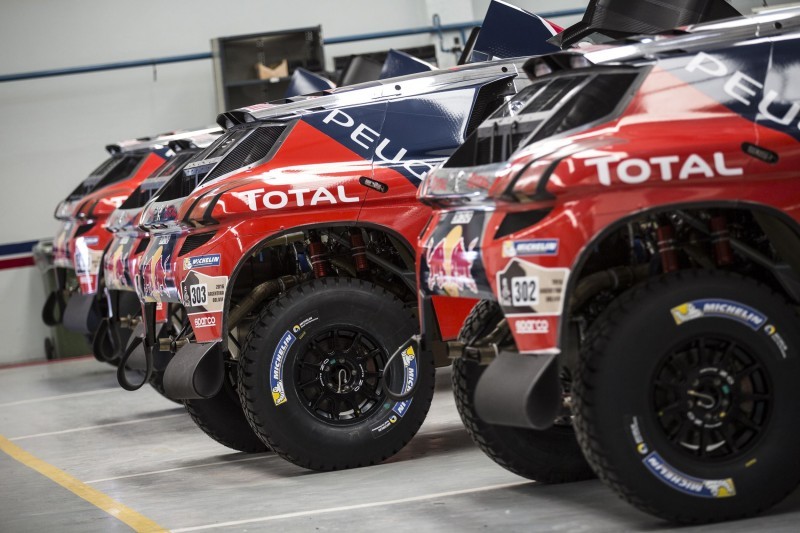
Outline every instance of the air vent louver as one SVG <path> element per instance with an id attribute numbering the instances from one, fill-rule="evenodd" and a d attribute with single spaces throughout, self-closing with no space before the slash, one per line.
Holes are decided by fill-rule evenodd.
<path id="1" fill-rule="evenodd" d="M 179 252 L 179 256 L 182 256 L 192 252 L 212 239 L 216 232 L 210 232 L 199 234 L 189 235 L 185 240 Z"/>
<path id="2" fill-rule="evenodd" d="M 228 173 L 257 162 L 265 158 L 272 148 L 284 130 L 285 126 L 268 126 L 256 128 L 231 151 L 223 157 L 222 161 L 205 177 L 203 181 L 209 181 Z"/>

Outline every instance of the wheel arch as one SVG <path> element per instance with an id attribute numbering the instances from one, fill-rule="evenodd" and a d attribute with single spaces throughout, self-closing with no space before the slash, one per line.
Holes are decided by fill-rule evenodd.
<path id="1" fill-rule="evenodd" d="M 383 225 L 355 220 L 347 221 L 339 220 L 294 226 L 290 228 L 285 228 L 277 232 L 268 235 L 254 242 L 240 257 L 231 273 L 226 290 L 223 311 L 222 332 L 228 332 L 228 320 L 233 292 L 240 275 L 250 257 L 266 247 L 267 243 L 295 233 L 328 228 L 336 228 L 353 227 L 379 231 L 390 237 L 393 244 L 403 247 L 403 252 L 413 259 L 415 255 L 415 249 L 402 234 L 388 227 Z"/>
<path id="2" fill-rule="evenodd" d="M 571 273 L 564 291 L 564 313 L 559 327 L 558 346 L 562 348 L 571 344 L 569 337 L 570 333 L 567 326 L 575 311 L 570 307 L 570 302 L 575 293 L 577 285 L 581 281 L 588 262 L 600 244 L 631 222 L 644 217 L 662 215 L 678 210 L 693 210 L 712 209 L 751 212 L 762 229 L 781 256 L 785 257 L 795 274 L 800 277 L 800 223 L 778 208 L 766 204 L 736 200 L 706 202 L 690 202 L 661 205 L 628 214 L 615 220 L 593 236 L 581 250 L 572 264 Z M 790 294 L 785 295 L 798 303 L 800 299 Z"/>

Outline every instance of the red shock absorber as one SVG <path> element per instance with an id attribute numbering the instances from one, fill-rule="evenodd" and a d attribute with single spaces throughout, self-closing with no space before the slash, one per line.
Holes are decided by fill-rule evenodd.
<path id="1" fill-rule="evenodd" d="M 668 273 L 677 271 L 679 267 L 678 261 L 678 257 L 674 235 L 674 230 L 672 226 L 668 224 L 664 224 L 657 228 L 658 248 L 661 259 L 663 272 Z"/>
<path id="2" fill-rule="evenodd" d="M 323 243 L 319 239 L 318 237 L 312 237 L 312 239 L 309 243 L 308 248 L 309 257 L 314 274 L 316 278 L 322 278 L 326 276 L 328 270 L 327 266 L 326 249 Z"/>
<path id="3" fill-rule="evenodd" d="M 364 272 L 368 270 L 368 264 L 366 254 L 366 246 L 362 235 L 360 232 L 356 231 L 350 234 L 351 251 L 357 272 Z"/>
<path id="4" fill-rule="evenodd" d="M 729 233 L 726 220 L 724 216 L 717 216 L 712 218 L 710 222 L 711 232 L 711 237 L 716 264 L 721 267 L 732 264 L 733 260 L 733 256 Z"/>

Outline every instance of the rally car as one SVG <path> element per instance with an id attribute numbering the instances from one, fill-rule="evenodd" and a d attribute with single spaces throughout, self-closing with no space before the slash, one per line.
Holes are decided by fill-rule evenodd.
<path id="1" fill-rule="evenodd" d="M 93 350 L 97 358 L 107 361 L 117 361 L 132 330 L 140 322 L 141 308 L 135 289 L 134 281 L 141 255 L 146 248 L 149 235 L 137 225 L 143 207 L 171 178 L 181 172 L 186 162 L 218 138 L 222 131 L 216 127 L 182 134 L 165 143 L 174 155 L 149 175 L 106 220 L 105 229 L 113 234 L 103 254 L 101 280 L 101 290 L 97 292 L 96 306 L 102 317 L 94 335 Z M 160 312 L 171 315 L 168 324 L 177 333 L 185 320 L 165 306 Z M 156 372 L 149 381 L 157 391 L 162 392 L 160 374 Z"/>
<path id="2" fill-rule="evenodd" d="M 106 232 L 102 228 L 102 222 L 127 196 L 139 183 L 165 160 L 166 155 L 161 147 L 149 150 L 151 139 L 131 139 L 106 146 L 110 156 L 56 207 L 54 217 L 62 222 L 53 242 L 53 263 L 56 275 L 57 287 L 47 298 L 42 313 L 44 322 L 49 326 L 61 323 L 66 313 L 67 301 L 83 290 L 90 290 L 96 282 L 96 274 L 100 258 L 96 251 L 101 240 L 106 241 Z M 88 334 L 89 330 L 79 324 L 72 324 L 73 328 Z M 79 278 L 75 277 L 76 270 L 75 265 L 77 259 L 79 263 Z M 73 303 L 71 315 L 75 316 Z M 81 249 L 74 249 L 78 243 Z"/>
<path id="3" fill-rule="evenodd" d="M 121 384 L 128 389 L 140 385 L 123 374 L 126 367 L 152 372 L 163 361 L 165 395 L 183 400 L 198 425 L 216 440 L 241 451 L 254 451 L 253 434 L 284 457 L 306 468 L 329 470 L 373 464 L 394 454 L 415 434 L 427 412 L 433 393 L 434 357 L 407 349 L 396 360 L 389 384 L 395 392 L 419 382 L 414 399 L 392 400 L 384 393 L 383 376 L 391 355 L 417 328 L 413 243 L 428 217 L 429 209 L 415 201 L 417 186 L 425 173 L 452 153 L 488 113 L 529 81 L 518 75 L 519 61 L 502 60 L 341 88 L 281 105 L 265 104 L 224 113 L 218 121 L 228 132 L 185 166 L 182 174 L 144 209 L 140 222 L 152 235 L 140 263 L 137 290 L 144 303 L 144 335 L 135 337 L 125 354 Z M 527 37 L 504 48 L 519 55 L 556 50 L 545 41 L 557 32 L 548 22 L 503 3 L 494 3 L 490 10 L 505 10 Z M 158 338 L 157 304 L 183 304 L 190 326 L 178 337 Z M 457 302 L 441 325 L 444 334 L 454 336 L 473 302 Z M 502 56 L 492 43 L 494 35 L 486 24 L 469 55 Z M 163 358 L 154 351 L 168 347 L 170 357 Z"/>
<path id="4" fill-rule="evenodd" d="M 419 242 L 419 272 L 426 347 L 440 343 L 434 327 L 438 310 L 431 298 L 481 298 L 455 342 L 450 342 L 457 406 L 470 431 L 494 460 L 519 474 L 540 480 L 561 481 L 589 476 L 584 457 L 598 476 L 637 508 L 672 521 L 691 523 L 746 517 L 768 508 L 789 494 L 800 482 L 800 432 L 795 420 L 800 402 L 800 333 L 797 310 L 800 299 L 800 92 L 800 9 L 789 8 L 726 21 L 696 25 L 672 32 L 533 59 L 524 66 L 533 82 L 482 124 L 444 166 L 429 174 L 420 190 L 421 200 L 436 209 Z"/>
<path id="5" fill-rule="evenodd" d="M 109 302 L 101 286 L 101 270 L 104 253 L 113 235 L 106 230 L 108 218 L 138 187 L 143 180 L 158 170 L 174 153 L 169 144 L 190 138 L 207 130 L 163 134 L 153 138 L 125 141 L 106 147 L 113 156 L 101 168 L 81 184 L 57 209 L 57 217 L 67 219 L 68 234 L 58 237 L 55 256 L 57 260 L 68 253 L 78 281 L 77 287 L 63 287 L 56 290 L 57 297 L 50 300 L 67 300 L 62 317 L 64 327 L 84 334 L 93 341 L 94 354 L 98 359 L 113 362 L 115 350 L 109 351 L 106 345 L 107 337 L 96 335 L 103 316 L 109 312 L 109 308 L 122 304 L 124 308 L 118 310 L 124 315 L 135 312 L 138 305 L 137 301 Z M 127 341 L 127 336 L 123 336 L 122 342 Z"/>

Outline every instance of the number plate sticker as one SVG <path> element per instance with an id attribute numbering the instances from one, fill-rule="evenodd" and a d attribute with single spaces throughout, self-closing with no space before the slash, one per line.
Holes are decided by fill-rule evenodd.
<path id="1" fill-rule="evenodd" d="M 190 302 L 191 306 L 203 306 L 207 305 L 208 301 L 208 293 L 207 284 L 196 284 L 189 287 Z"/>
<path id="2" fill-rule="evenodd" d="M 545 267 L 515 257 L 508 262 L 505 268 L 497 273 L 497 298 L 506 315 L 522 314 L 531 316 L 538 315 L 559 315 L 563 312 L 564 300 L 564 291 L 569 274 L 569 270 L 565 268 L 555 268 Z"/>
<path id="3" fill-rule="evenodd" d="M 511 277 L 512 301 L 512 305 L 516 307 L 521 306 L 537 305 L 539 302 L 539 276 L 527 276 L 525 277 Z"/>

